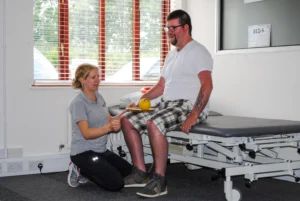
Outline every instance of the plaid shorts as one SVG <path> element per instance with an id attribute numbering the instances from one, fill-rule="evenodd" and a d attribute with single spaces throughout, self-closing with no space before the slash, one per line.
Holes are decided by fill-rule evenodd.
<path id="1" fill-rule="evenodd" d="M 193 107 L 192 103 L 188 100 L 180 99 L 172 101 L 166 101 L 162 100 L 153 107 L 154 111 L 152 112 L 128 112 L 123 115 L 127 118 L 140 134 L 147 134 L 147 121 L 150 120 L 155 124 L 162 134 L 166 134 L 167 132 L 172 131 L 181 126 L 184 121 L 186 120 L 187 116 L 191 111 Z M 204 123 L 206 120 L 208 115 L 206 113 L 202 112 L 199 116 L 197 123 Z"/>

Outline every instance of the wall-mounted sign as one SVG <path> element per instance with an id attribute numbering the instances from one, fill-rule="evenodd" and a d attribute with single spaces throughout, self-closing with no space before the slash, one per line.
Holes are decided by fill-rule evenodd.
<path id="1" fill-rule="evenodd" d="M 271 24 L 264 24 L 260 25 L 252 25 L 248 26 L 248 48 L 259 47 L 267 47 L 271 45 L 270 43 L 271 31 Z"/>

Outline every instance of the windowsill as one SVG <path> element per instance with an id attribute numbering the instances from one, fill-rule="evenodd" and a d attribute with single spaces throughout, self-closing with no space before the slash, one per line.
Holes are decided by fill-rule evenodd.
<path id="1" fill-rule="evenodd" d="M 68 88 L 72 87 L 71 85 L 71 81 L 53 80 L 34 80 L 34 82 L 31 86 L 31 88 Z M 117 82 L 101 81 L 99 86 L 104 87 L 110 87 L 114 86 L 121 87 L 126 87 L 145 86 L 152 86 L 158 82 L 156 81 L 131 81 Z"/>
<path id="2" fill-rule="evenodd" d="M 220 55 L 226 55 L 239 54 L 243 54 L 260 53 L 264 53 L 281 52 L 299 51 L 300 51 L 300 46 L 284 46 L 280 47 L 273 47 L 257 48 L 245 49 L 227 50 L 220 50 L 216 51 L 215 55 L 217 56 Z"/>

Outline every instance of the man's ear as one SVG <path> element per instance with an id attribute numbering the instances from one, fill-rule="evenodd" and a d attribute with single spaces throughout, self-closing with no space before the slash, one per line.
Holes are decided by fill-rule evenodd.
<path id="1" fill-rule="evenodd" d="M 190 25 L 186 24 L 184 25 L 184 29 L 189 31 L 189 26 Z"/>

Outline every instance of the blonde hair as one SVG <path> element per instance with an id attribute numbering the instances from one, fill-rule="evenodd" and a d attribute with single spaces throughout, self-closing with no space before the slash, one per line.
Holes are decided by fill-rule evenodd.
<path id="1" fill-rule="evenodd" d="M 76 68 L 75 77 L 72 82 L 72 86 L 76 89 L 81 89 L 83 88 L 81 82 L 78 80 L 82 77 L 84 79 L 86 79 L 91 71 L 95 69 L 97 69 L 99 68 L 91 64 L 87 63 L 82 63 L 84 64 L 79 65 L 77 69 Z"/>

